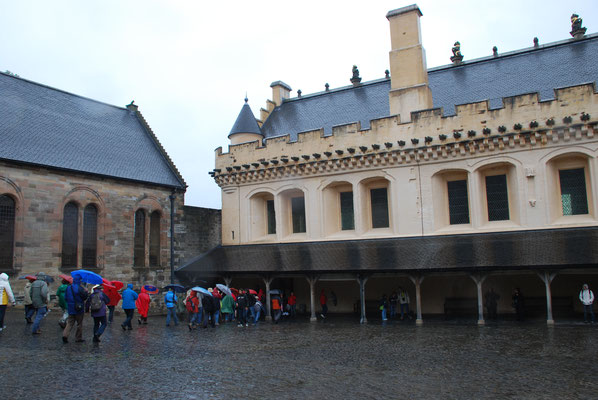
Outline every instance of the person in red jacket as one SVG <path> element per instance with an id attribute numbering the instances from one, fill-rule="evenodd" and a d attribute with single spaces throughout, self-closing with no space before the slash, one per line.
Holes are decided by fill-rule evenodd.
<path id="1" fill-rule="evenodd" d="M 142 287 L 141 292 L 138 297 L 136 301 L 136 305 L 138 312 L 141 316 L 137 319 L 139 324 L 147 324 L 147 318 L 149 310 L 150 301 L 150 297 L 145 288 L 146 287 Z"/>
<path id="2" fill-rule="evenodd" d="M 114 314 L 114 310 L 120 301 L 122 297 L 118 292 L 117 290 L 112 288 L 106 287 L 104 290 L 104 292 L 108 297 L 110 301 L 107 305 L 109 312 L 108 322 L 112 324 Z"/>
<path id="3" fill-rule="evenodd" d="M 327 310 L 328 312 L 327 301 L 327 297 L 326 297 L 324 289 L 322 289 L 320 297 L 321 310 L 321 316 L 322 318 L 326 318 Z"/>
<path id="4" fill-rule="evenodd" d="M 287 304 L 289 305 L 289 310 L 291 318 L 296 316 L 296 295 L 293 293 L 295 292 L 291 292 L 289 297 L 288 298 Z"/>
<path id="5" fill-rule="evenodd" d="M 188 325 L 190 330 L 196 329 L 201 322 L 199 304 L 199 299 L 196 292 L 192 290 L 186 300 L 185 303 L 186 308 L 189 313 L 190 321 Z"/>

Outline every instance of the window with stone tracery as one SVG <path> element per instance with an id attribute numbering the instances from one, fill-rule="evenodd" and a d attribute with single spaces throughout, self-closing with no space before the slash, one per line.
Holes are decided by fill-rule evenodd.
<path id="1" fill-rule="evenodd" d="M 15 235 L 15 201 L 10 196 L 4 195 L 0 195 L 0 270 L 13 270 L 13 254 Z"/>
<path id="2" fill-rule="evenodd" d="M 74 202 L 69 202 L 64 206 L 63 215 L 62 246 L 62 260 L 61 264 L 63 268 L 76 269 L 77 265 L 78 232 L 78 207 Z"/>

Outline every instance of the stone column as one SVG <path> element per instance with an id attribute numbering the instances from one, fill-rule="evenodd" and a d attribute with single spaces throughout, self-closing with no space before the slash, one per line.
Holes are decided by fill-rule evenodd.
<path id="1" fill-rule="evenodd" d="M 359 285 L 360 299 L 360 308 L 361 310 L 360 323 L 363 324 L 367 323 L 366 313 L 365 292 L 365 285 L 369 277 L 361 275 L 357 275 L 357 280 Z"/>
<path id="2" fill-rule="evenodd" d="M 416 325 L 422 325 L 423 323 L 422 315 L 421 310 L 421 292 L 420 288 L 425 276 L 421 275 L 408 276 L 415 286 L 416 292 L 416 315 L 417 313 L 416 321 Z"/>
<path id="3" fill-rule="evenodd" d="M 310 286 L 310 299 L 311 311 L 310 322 L 315 322 L 317 321 L 315 304 L 316 304 L 315 298 L 316 298 L 315 290 L 315 286 L 318 280 L 318 276 L 307 276 L 306 278 Z"/>
<path id="4" fill-rule="evenodd" d="M 478 325 L 485 325 L 483 310 L 483 293 L 482 286 L 487 276 L 479 274 L 471 274 L 470 276 L 472 280 L 476 283 L 477 288 L 478 310 Z"/>
<path id="5" fill-rule="evenodd" d="M 545 283 L 546 294 L 547 316 L 547 325 L 554 325 L 552 309 L 551 282 L 556 277 L 557 273 L 556 272 L 542 271 L 541 272 L 537 272 L 537 274 L 541 280 Z"/>
<path id="6" fill-rule="evenodd" d="M 265 285 L 266 297 L 266 306 L 265 304 L 266 313 L 265 320 L 267 321 L 271 321 L 272 317 L 271 315 L 271 311 L 270 306 L 271 308 L 270 293 L 270 285 L 273 279 L 272 277 L 262 277 L 263 280 Z"/>

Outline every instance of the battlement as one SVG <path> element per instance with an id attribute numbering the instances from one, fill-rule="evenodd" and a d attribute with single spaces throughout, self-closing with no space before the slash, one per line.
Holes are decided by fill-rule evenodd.
<path id="1" fill-rule="evenodd" d="M 554 89 L 555 99 L 547 101 L 539 101 L 539 93 L 528 93 L 502 99 L 503 107 L 490 110 L 488 101 L 457 105 L 455 115 L 445 116 L 440 108 L 412 112 L 410 122 L 401 122 L 399 116 L 391 116 L 370 121 L 370 129 L 362 129 L 361 124 L 356 122 L 333 127 L 331 135 L 324 135 L 323 129 L 298 133 L 296 141 L 292 141 L 289 135 L 265 139 L 262 144 L 258 141 L 229 146 L 229 151 L 225 153 L 220 146 L 216 151 L 216 169 L 223 171 L 228 167 L 256 164 L 264 166 L 263 162 L 271 160 L 290 159 L 294 157 L 305 162 L 379 150 L 414 149 L 432 146 L 443 146 L 486 135 L 503 135 L 514 132 L 547 130 L 559 125 L 582 122 L 582 115 L 593 117 L 594 122 L 598 116 L 598 95 L 594 83 Z M 588 123 L 587 119 L 582 123 Z"/>

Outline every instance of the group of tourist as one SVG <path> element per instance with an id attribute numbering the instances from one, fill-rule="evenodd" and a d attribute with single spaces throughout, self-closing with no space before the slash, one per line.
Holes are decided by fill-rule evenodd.
<path id="1" fill-rule="evenodd" d="M 404 320 L 405 318 L 412 319 L 409 309 L 410 299 L 408 292 L 399 286 L 398 291 L 393 291 L 389 299 L 384 293 L 379 304 L 379 310 L 381 311 L 382 321 L 387 321 L 388 319 L 397 317 L 397 306 L 399 306 L 400 320 Z"/>
<path id="2" fill-rule="evenodd" d="M 138 324 L 147 324 L 151 298 L 146 286 L 142 287 L 139 294 L 133 290 L 133 284 L 129 284 L 120 294 L 113 286 L 94 285 L 89 292 L 78 275 L 71 281 L 63 279 L 56 293 L 58 304 L 62 310 L 62 315 L 58 322 L 63 329 L 62 340 L 67 344 L 71 333 L 75 326 L 75 342 L 83 342 L 83 321 L 85 313 L 89 313 L 93 319 L 93 341 L 98 342 L 108 323 L 112 323 L 116 306 L 122 301 L 122 308 L 126 318 L 120 326 L 124 331 L 131 330 L 135 311 L 139 313 Z M 266 294 L 261 290 L 257 292 L 251 289 L 231 290 L 227 287 L 202 289 L 206 294 L 193 289 L 177 294 L 176 289 L 183 289 L 172 284 L 164 296 L 164 301 L 167 311 L 166 326 L 179 325 L 177 313 L 188 312 L 188 330 L 194 330 L 198 327 L 217 326 L 221 322 L 231 322 L 235 319 L 239 327 L 247 327 L 250 323 L 257 324 L 266 311 L 264 305 Z M 44 274 L 40 273 L 35 276 L 29 275 L 25 277 L 28 281 L 25 285 L 23 299 L 26 323 L 32 324 L 31 331 L 33 335 L 41 334 L 41 324 L 49 310 L 50 292 Z M 401 320 L 413 318 L 409 309 L 410 299 L 407 291 L 400 287 L 388 297 L 384 294 L 380 300 L 379 307 L 383 321 L 400 316 Z M 280 290 L 272 290 L 270 300 L 272 321 L 277 324 L 284 316 L 295 317 L 297 299 L 293 291 L 286 298 Z M 0 276 L 0 331 L 6 328 L 4 324 L 4 316 L 8 304 L 15 306 L 16 302 L 7 274 L 3 273 Z M 584 310 L 584 322 L 590 323 L 596 322 L 593 310 L 594 294 L 585 283 L 578 295 Z M 496 318 L 497 304 L 500 296 L 491 288 L 485 295 L 484 302 L 490 318 Z M 516 288 L 512 297 L 512 304 L 518 320 L 523 319 L 525 302 L 521 289 Z M 326 319 L 328 297 L 323 289 L 320 295 L 321 317 Z M 336 305 L 336 295 L 331 291 L 332 300 Z"/>

